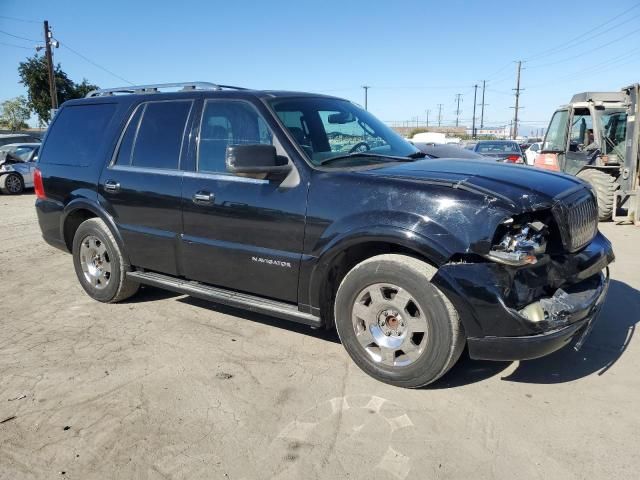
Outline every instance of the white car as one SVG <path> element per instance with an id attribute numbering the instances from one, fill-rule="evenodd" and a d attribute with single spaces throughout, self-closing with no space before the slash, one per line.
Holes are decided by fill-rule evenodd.
<path id="1" fill-rule="evenodd" d="M 35 169 L 39 151 L 40 143 L 15 143 L 5 145 L 0 148 L 0 192 L 14 195 L 22 193 L 24 189 L 33 187 L 33 173 Z"/>
<path id="2" fill-rule="evenodd" d="M 536 142 L 530 145 L 530 146 L 525 152 L 526 163 L 529 165 L 534 165 L 535 161 L 536 158 L 542 147 L 542 142 Z"/>

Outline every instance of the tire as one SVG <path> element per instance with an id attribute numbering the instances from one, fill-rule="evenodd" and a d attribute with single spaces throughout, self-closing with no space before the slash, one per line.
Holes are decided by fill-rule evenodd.
<path id="1" fill-rule="evenodd" d="M 456 363 L 465 345 L 465 335 L 456 310 L 443 293 L 430 281 L 436 271 L 434 267 L 416 258 L 395 254 L 386 254 L 373 257 L 362 262 L 346 274 L 337 291 L 335 302 L 335 323 L 341 342 L 354 362 L 365 372 L 376 379 L 392 385 L 409 388 L 416 388 L 432 383 L 443 375 Z"/>
<path id="2" fill-rule="evenodd" d="M 598 210 L 599 221 L 605 221 L 611 219 L 613 211 L 615 193 L 619 186 L 614 177 L 602 171 L 594 169 L 587 169 L 577 173 L 579 178 L 591 184 L 595 191 L 597 196 Z"/>
<path id="3" fill-rule="evenodd" d="M 139 288 L 139 284 L 126 277 L 126 272 L 131 270 L 130 266 L 126 264 L 119 247 L 112 233 L 103 221 L 98 218 L 91 218 L 80 224 L 74 236 L 72 250 L 74 266 L 79 282 L 90 297 L 101 302 L 114 303 L 127 299 L 136 293 Z"/>
<path id="4" fill-rule="evenodd" d="M 11 174 L 4 175 L 0 177 L 0 191 L 5 194 L 13 195 L 17 195 L 23 192 L 25 187 L 23 177 L 17 173 L 9 173 Z"/>

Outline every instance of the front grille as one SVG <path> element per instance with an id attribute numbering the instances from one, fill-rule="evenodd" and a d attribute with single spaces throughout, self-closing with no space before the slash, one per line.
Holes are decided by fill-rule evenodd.
<path id="1" fill-rule="evenodd" d="M 594 197 L 588 189 L 582 189 L 577 192 L 559 201 L 554 208 L 554 215 L 558 224 L 564 248 L 573 253 L 586 245 L 593 239 L 597 232 L 598 224 L 598 214 L 597 203 Z"/>

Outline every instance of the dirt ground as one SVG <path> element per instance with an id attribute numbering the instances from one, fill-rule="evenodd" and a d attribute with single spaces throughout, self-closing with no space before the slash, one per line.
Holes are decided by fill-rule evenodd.
<path id="1" fill-rule="evenodd" d="M 640 476 L 640 341 L 633 335 L 640 315 L 640 228 L 602 224 L 601 229 L 613 242 L 618 261 L 612 267 L 612 284 L 602 315 L 586 345 L 579 354 L 568 348 L 541 360 L 507 363 L 470 361 L 465 355 L 449 374 L 429 388 L 414 391 L 391 387 L 369 378 L 352 363 L 334 335 L 147 287 L 127 303 L 107 305 L 90 300 L 77 283 L 70 256 L 42 242 L 33 207 L 32 193 L 17 197 L 0 196 L 0 422 L 0 468 L 0 479 L 58 478 L 79 479 L 137 478 L 278 479 L 378 479 L 455 478 L 628 479 Z"/>

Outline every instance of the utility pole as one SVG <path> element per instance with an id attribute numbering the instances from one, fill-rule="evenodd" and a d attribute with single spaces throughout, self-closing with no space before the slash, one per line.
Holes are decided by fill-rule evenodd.
<path id="1" fill-rule="evenodd" d="M 51 106 L 52 110 L 57 109 L 58 105 L 54 73 L 52 53 L 51 49 L 52 35 L 50 30 L 48 21 L 46 19 L 44 22 L 44 35 L 46 58 L 48 68 L 49 86 L 51 101 Z"/>
<path id="2" fill-rule="evenodd" d="M 512 135 L 512 139 L 516 139 L 518 132 L 518 124 L 519 102 L 519 98 L 521 90 L 520 86 L 520 82 L 521 68 L 522 61 L 517 61 L 517 76 L 515 92 L 515 106 Z"/>
<path id="3" fill-rule="evenodd" d="M 368 110 L 368 89 L 372 87 L 368 86 L 367 87 L 366 85 L 361 87 L 363 88 L 365 93 L 364 98 L 364 104 L 365 110 Z"/>
<path id="4" fill-rule="evenodd" d="M 485 94 L 486 80 L 483 80 L 482 93 L 481 114 L 480 127 L 481 131 L 484 127 L 484 108 L 486 104 L 485 103 Z"/>
<path id="5" fill-rule="evenodd" d="M 475 140 L 476 136 L 476 108 L 477 94 L 478 84 L 474 85 L 474 103 L 473 108 L 472 129 L 472 135 Z"/>
<path id="6" fill-rule="evenodd" d="M 441 125 L 442 115 L 442 110 L 443 104 L 438 104 L 438 127 L 442 126 Z"/>
<path id="7" fill-rule="evenodd" d="M 461 111 L 460 110 L 460 101 L 462 94 L 458 93 L 456 95 L 457 106 L 456 111 L 456 127 L 460 126 L 459 125 L 459 116 Z"/>
<path id="8" fill-rule="evenodd" d="M 426 111 L 426 128 L 430 127 L 429 126 L 429 117 L 430 111 L 428 108 Z"/>

